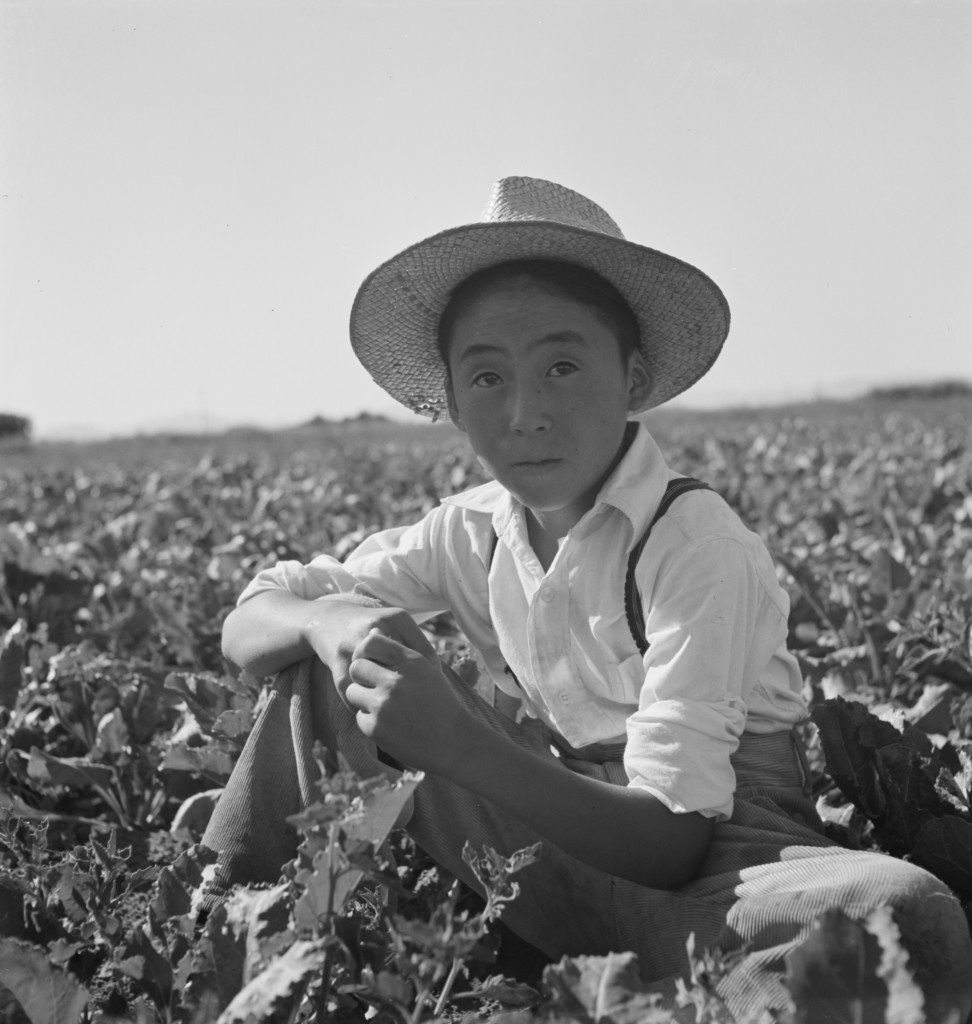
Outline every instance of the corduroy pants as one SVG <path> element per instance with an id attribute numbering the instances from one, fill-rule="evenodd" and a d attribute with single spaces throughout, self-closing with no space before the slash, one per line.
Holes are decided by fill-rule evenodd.
<path id="1" fill-rule="evenodd" d="M 961 905 L 941 881 L 918 867 L 881 854 L 846 850 L 826 838 L 810 797 L 805 758 L 791 733 L 768 736 L 745 735 L 733 762 L 737 783 L 733 818 L 716 826 L 709 851 L 696 880 L 676 891 L 656 891 L 594 869 L 573 858 L 494 805 L 439 776 L 427 775 L 417 788 L 408 832 L 434 860 L 476 889 L 477 885 L 460 856 L 464 843 L 491 846 L 505 856 L 541 840 L 541 859 L 516 875 L 522 892 L 503 912 L 508 927 L 551 957 L 634 950 L 645 982 L 670 980 L 687 970 L 686 939 L 694 932 L 696 949 L 752 950 L 719 990 L 737 1019 L 750 1019 L 761 1007 L 784 1008 L 789 998 L 783 983 L 786 954 L 802 941 L 820 912 L 836 906 L 852 917 L 864 917 L 878 906 L 891 905 L 916 977 L 926 993 L 926 1019 L 963 1021 L 972 1001 L 972 942 Z M 210 821 L 203 842 L 223 855 L 210 903 L 234 884 L 277 880 L 283 863 L 295 854 L 297 835 L 285 820 L 314 798 L 314 741 L 341 752 L 361 776 L 399 774 L 381 762 L 337 694 L 327 668 L 312 658 L 280 674 Z M 540 756 L 555 758 L 548 729 L 533 719 L 514 724 L 456 677 L 456 683 L 476 715 Z M 603 760 L 597 747 L 557 757 L 565 769 L 623 786 L 627 780 L 620 760 Z"/>

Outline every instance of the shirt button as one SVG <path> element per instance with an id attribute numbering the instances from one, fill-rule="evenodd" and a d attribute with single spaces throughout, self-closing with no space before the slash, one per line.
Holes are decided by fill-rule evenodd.
<path id="1" fill-rule="evenodd" d="M 570 700 L 568 693 L 561 692 L 559 695 L 559 699 L 562 704 L 569 704 Z"/>
<path id="2" fill-rule="evenodd" d="M 540 594 L 541 600 L 545 603 L 549 603 L 553 600 L 553 596 L 552 592 L 548 589 L 543 589 Z"/>

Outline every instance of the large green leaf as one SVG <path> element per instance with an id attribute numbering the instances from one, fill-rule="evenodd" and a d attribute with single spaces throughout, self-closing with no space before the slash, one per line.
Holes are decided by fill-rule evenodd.
<path id="1" fill-rule="evenodd" d="M 213 673 L 197 673 L 175 672 L 166 676 L 164 683 L 166 689 L 184 701 L 204 732 L 210 733 L 220 715 L 229 710 L 251 711 L 260 686 L 255 683 L 249 686 L 243 681 L 227 676 L 218 676 Z"/>
<path id="2" fill-rule="evenodd" d="M 190 746 L 183 742 L 173 743 L 166 752 L 160 767 L 164 769 L 193 772 L 215 781 L 225 782 L 232 772 L 235 762 L 235 751 L 229 750 L 223 740 L 216 739 L 199 746 Z"/>
<path id="3" fill-rule="evenodd" d="M 210 1017 L 202 1018 L 209 1024 L 236 996 L 245 983 L 246 937 L 227 922 L 227 905 L 223 904 L 215 908 L 210 914 L 193 947 L 180 964 L 176 974 L 176 984 L 182 988 L 183 1000 L 188 1006 L 210 1011 Z"/>
<path id="4" fill-rule="evenodd" d="M 938 876 L 964 899 L 972 899 L 972 823 L 956 816 L 930 819 L 921 827 L 911 856 L 915 862 Z"/>
<path id="5" fill-rule="evenodd" d="M 254 726 L 254 717 L 252 708 L 248 707 L 241 708 L 231 708 L 219 714 L 212 725 L 212 732 L 230 739 L 244 740 Z"/>
<path id="6" fill-rule="evenodd" d="M 27 767 L 27 774 L 35 782 L 44 786 L 52 785 L 84 788 L 93 787 L 108 788 L 116 776 L 112 767 L 79 757 L 65 758 L 53 756 L 36 747 L 32 747 Z"/>
<path id="7" fill-rule="evenodd" d="M 341 839 L 314 851 L 309 868 L 305 866 L 297 872 L 296 879 L 304 890 L 296 902 L 294 910 L 295 922 L 299 930 L 311 930 L 322 920 L 332 914 L 340 914 L 351 895 L 364 876 L 364 870 L 357 866 L 349 855 L 378 847 L 386 840 L 423 776 L 419 773 L 407 773 L 393 783 L 383 783 L 362 797 L 353 815 L 341 821 Z M 307 820 L 314 808 L 309 808 L 290 819 L 292 823 Z"/>
<path id="8" fill-rule="evenodd" d="M 785 982 L 795 1006 L 786 1024 L 815 1024 L 822 1020 L 852 1024 L 924 1024 L 924 997 L 908 968 L 908 957 L 901 945 L 899 931 L 890 908 L 880 907 L 861 921 L 852 919 L 840 908 L 834 907 L 821 914 L 809 936 L 786 956 L 787 972 Z"/>
<path id="9" fill-rule="evenodd" d="M 52 964 L 46 951 L 25 941 L 7 937 L 0 937 L 0 980 L 14 995 L 33 1024 L 76 1024 L 91 996 L 78 981 L 64 970 Z"/>
<path id="10" fill-rule="evenodd" d="M 327 955 L 325 942 L 299 940 L 242 989 L 219 1016 L 217 1024 L 246 1024 L 250 1021 L 266 1020 L 279 1010 L 290 1007 L 302 991 L 306 983 L 321 970 Z"/>
<path id="11" fill-rule="evenodd" d="M 836 697 L 814 708 L 812 718 L 818 728 L 828 771 L 842 791 L 874 824 L 876 835 L 886 852 L 899 856 L 909 855 L 924 823 L 931 817 L 954 814 L 954 806 L 943 798 L 936 787 L 938 770 L 929 758 L 923 756 L 908 734 L 901 733 L 895 727 L 871 714 L 863 704 Z"/>
<path id="12" fill-rule="evenodd" d="M 596 956 L 565 957 L 557 964 L 546 967 L 543 977 L 544 986 L 550 993 L 556 1009 L 585 1024 L 668 1024 L 671 1020 L 670 1011 L 661 1009 L 660 996 L 647 990 L 637 971 L 637 958 L 634 953 L 627 952 Z"/>
<path id="13" fill-rule="evenodd" d="M 0 709 L 13 709 L 23 682 L 23 667 L 26 661 L 25 648 L 27 633 L 27 622 L 20 618 L 0 639 Z"/>
<path id="14" fill-rule="evenodd" d="M 878 941 L 859 923 L 851 919 L 838 907 L 821 914 L 814 929 L 803 942 L 787 956 L 786 984 L 796 1008 L 790 1024 L 813 1024 L 822 1019 L 851 1024 L 884 1024 L 888 989 L 876 973 L 882 953 Z"/>
<path id="15" fill-rule="evenodd" d="M 136 925 L 125 945 L 124 953 L 117 958 L 117 967 L 120 972 L 141 983 L 142 989 L 150 994 L 155 1002 L 160 1005 L 166 1005 L 170 1000 L 173 984 L 173 971 L 168 959 L 157 950 L 141 925 Z"/>

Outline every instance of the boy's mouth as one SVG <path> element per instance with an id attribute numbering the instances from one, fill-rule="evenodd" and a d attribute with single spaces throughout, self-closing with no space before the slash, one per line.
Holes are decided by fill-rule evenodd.
<path id="1" fill-rule="evenodd" d="M 520 460 L 514 463 L 514 466 L 518 468 L 542 468 L 552 466 L 559 463 L 560 459 L 554 458 L 546 458 L 544 459 L 536 459 Z"/>

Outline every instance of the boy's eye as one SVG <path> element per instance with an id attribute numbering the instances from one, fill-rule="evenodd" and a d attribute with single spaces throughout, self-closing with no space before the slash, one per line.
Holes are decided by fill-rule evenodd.
<path id="1" fill-rule="evenodd" d="M 486 388 L 491 387 L 500 382 L 499 375 L 491 371 L 483 371 L 473 376 L 471 383 L 473 387 L 482 388 Z"/>
<path id="2" fill-rule="evenodd" d="M 568 361 L 559 361 L 550 368 L 549 373 L 552 376 L 564 376 L 576 372 L 577 368 L 576 365 Z"/>

